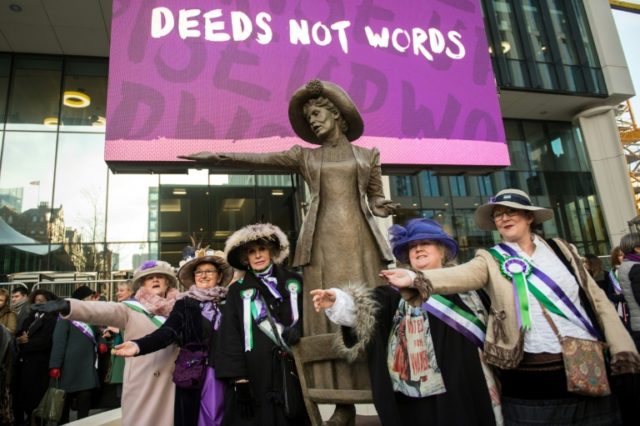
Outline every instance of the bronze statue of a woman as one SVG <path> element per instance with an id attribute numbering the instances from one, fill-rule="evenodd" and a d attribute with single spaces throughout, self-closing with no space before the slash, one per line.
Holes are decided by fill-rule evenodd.
<path id="1" fill-rule="evenodd" d="M 383 197 L 379 151 L 350 144 L 363 134 L 364 123 L 354 103 L 343 89 L 331 82 L 312 80 L 295 92 L 290 100 L 288 114 L 293 129 L 298 136 L 308 142 L 320 145 L 317 149 L 304 148 L 297 145 L 284 152 L 266 153 L 219 153 L 203 152 L 181 157 L 187 159 L 219 165 L 262 165 L 299 173 L 308 184 L 311 195 L 309 209 L 301 229 L 295 253 L 294 265 L 303 267 L 305 293 L 315 289 L 325 289 L 347 282 L 365 283 L 372 288 L 380 284 L 378 272 L 393 260 L 390 249 L 373 216 L 386 217 L 394 212 L 398 206 Z M 315 314 L 311 297 L 305 297 L 303 313 L 304 335 L 325 334 L 334 330 L 325 316 Z M 326 370 L 314 372 L 317 384 L 326 380 L 330 387 L 333 380 L 345 380 L 349 373 L 331 374 Z M 366 382 L 366 374 L 356 374 L 352 379 L 356 384 Z M 353 409 L 349 407 L 347 417 L 354 415 Z M 338 417 L 346 417 L 337 410 Z M 336 418 L 338 424 L 344 422 Z"/>

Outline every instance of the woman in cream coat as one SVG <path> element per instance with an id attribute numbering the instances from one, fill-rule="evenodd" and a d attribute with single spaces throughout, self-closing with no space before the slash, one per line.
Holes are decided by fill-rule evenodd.
<path id="1" fill-rule="evenodd" d="M 632 396 L 627 392 L 617 393 L 618 401 L 610 396 L 588 397 L 568 392 L 559 341 L 531 289 L 540 289 L 564 315 L 558 315 L 547 306 L 548 314 L 563 336 L 606 342 L 610 355 L 611 381 L 615 391 L 637 382 L 640 365 L 640 358 L 632 340 L 607 297 L 585 270 L 575 250 L 562 240 L 544 240 L 531 232 L 531 226 L 553 218 L 552 210 L 532 205 L 529 195 L 517 189 L 505 189 L 475 211 L 475 223 L 482 230 L 498 230 L 503 241 L 489 250 L 478 250 L 474 259 L 456 267 L 416 273 L 400 269 L 380 272 L 391 284 L 414 292 L 412 296 L 425 300 L 432 294 L 449 294 L 484 288 L 490 297 L 491 305 L 484 348 L 484 360 L 499 369 L 502 383 L 502 407 L 506 425 L 553 424 L 574 425 L 606 425 L 621 424 L 618 402 L 622 407 L 625 424 L 632 421 L 628 415 Z M 516 302 L 512 282 L 505 275 L 519 276 L 531 271 L 522 295 Z M 540 271 L 547 276 L 541 279 Z M 547 287 L 556 289 L 548 292 Z"/>
<path id="2" fill-rule="evenodd" d="M 32 310 L 44 312 L 60 312 L 64 319 L 76 320 L 95 325 L 113 326 L 123 330 L 125 340 L 139 339 L 155 331 L 171 311 L 177 294 L 175 273 L 167 262 L 159 261 L 149 261 L 142 264 L 134 273 L 135 301 L 118 303 L 71 300 L 63 300 L 32 306 Z M 177 354 L 177 346 L 172 345 L 147 356 L 126 359 L 123 378 L 122 405 L 122 425 L 127 426 L 173 426 L 175 390 L 172 375 Z"/>

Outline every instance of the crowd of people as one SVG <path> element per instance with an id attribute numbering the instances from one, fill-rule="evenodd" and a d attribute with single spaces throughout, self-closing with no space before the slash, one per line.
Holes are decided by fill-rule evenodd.
<path id="1" fill-rule="evenodd" d="M 290 244 L 285 234 L 273 224 L 255 224 L 239 229 L 227 240 L 224 253 L 200 248 L 177 270 L 161 260 L 146 261 L 135 270 L 131 282 L 119 285 L 116 302 L 99 301 L 95 291 L 80 285 L 67 300 L 41 288 L 29 293 L 26 288 L 0 289 L 1 360 L 0 424 L 30 425 L 30 417 L 48 387 L 54 384 L 67 394 L 60 424 L 68 422 L 71 407 L 79 418 L 88 416 L 96 390 L 108 382 L 120 390 L 123 425 L 309 425 L 299 386 L 291 387 L 283 373 L 297 374 L 291 350 L 303 334 L 302 302 L 306 296 L 341 332 L 337 348 L 349 361 L 365 355 L 375 407 L 382 425 L 420 424 L 416 412 L 430 424 L 525 425 L 546 421 L 555 424 L 634 424 L 640 381 L 640 234 L 626 234 L 612 253 L 612 269 L 606 272 L 597 256 L 580 257 L 574 247 L 559 239 L 543 239 L 534 228 L 552 217 L 552 211 L 533 205 L 527 193 L 509 188 L 475 211 L 478 228 L 498 231 L 501 241 L 464 264 L 457 264 L 458 243 L 433 219 L 415 219 L 389 228 L 389 240 L 398 268 L 377 271 L 387 284 L 371 288 L 356 282 L 338 287 L 306 291 L 302 276 L 286 267 Z M 569 358 L 564 342 L 568 339 L 605 344 L 596 346 L 603 361 L 601 377 L 589 378 L 606 382 L 606 390 L 571 389 Z M 109 366 L 107 374 L 100 375 L 97 362 L 102 353 Z"/>
<path id="2" fill-rule="evenodd" d="M 596 256 L 580 257 L 575 247 L 559 238 L 544 239 L 538 231 L 542 223 L 553 218 L 552 210 L 534 205 L 528 194 L 518 189 L 504 189 L 475 211 L 475 226 L 500 237 L 498 244 L 477 251 L 473 260 L 457 265 L 458 243 L 433 219 L 414 219 L 390 228 L 386 239 L 372 216 L 387 217 L 399 206 L 383 196 L 379 151 L 350 144 L 363 134 L 364 123 L 353 101 L 338 85 L 314 79 L 296 91 L 289 103 L 289 119 L 296 135 L 320 148 L 295 147 L 280 153 L 195 153 L 180 158 L 217 165 L 238 166 L 247 165 L 298 173 L 309 186 L 310 203 L 289 268 L 289 240 L 279 227 L 264 222 L 239 228 L 226 240 L 224 253 L 192 247 L 177 271 L 163 260 L 145 261 L 134 270 L 131 286 L 118 289 L 118 302 L 98 301 L 91 290 L 80 286 L 68 300 L 46 291 L 14 288 L 8 307 L 8 294 L 0 291 L 1 353 L 0 424 L 28 424 L 34 409 L 52 382 L 67 393 L 61 421 L 68 420 L 70 407 L 84 417 L 91 406 L 91 391 L 108 381 L 121 397 L 122 425 L 214 425 L 295 426 L 311 424 L 298 376 L 305 373 L 336 407 L 325 426 L 354 426 L 357 412 L 351 400 L 330 398 L 334 388 L 370 389 L 382 425 L 604 425 L 635 424 L 640 391 L 640 234 L 625 235 L 612 255 L 612 271 L 606 272 Z M 306 371 L 297 371 L 293 353 L 302 336 L 309 336 L 338 331 L 335 350 L 353 363 L 351 367 L 325 360 Z M 103 358 L 111 367 L 102 375 L 95 361 Z"/>

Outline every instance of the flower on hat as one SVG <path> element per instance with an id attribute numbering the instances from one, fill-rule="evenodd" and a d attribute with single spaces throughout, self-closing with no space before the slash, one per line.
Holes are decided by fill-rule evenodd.
<path id="1" fill-rule="evenodd" d="M 156 260 L 148 260 L 150 261 L 145 261 L 139 268 L 140 271 L 152 268 L 158 266 L 158 264 Z"/>

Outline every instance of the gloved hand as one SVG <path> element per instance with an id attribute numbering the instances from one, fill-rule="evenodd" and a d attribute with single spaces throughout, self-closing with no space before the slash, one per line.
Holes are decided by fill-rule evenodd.
<path id="1" fill-rule="evenodd" d="M 59 379 L 61 375 L 61 370 L 58 368 L 53 368 L 49 369 L 49 376 L 54 379 Z"/>
<path id="2" fill-rule="evenodd" d="M 98 346 L 98 352 L 101 354 L 103 354 L 107 352 L 108 350 L 108 346 L 104 343 L 99 343 Z"/>
<path id="3" fill-rule="evenodd" d="M 236 402 L 241 418 L 246 419 L 251 419 L 254 415 L 254 399 L 252 394 L 251 387 L 249 381 L 236 381 L 234 385 L 234 390 L 236 394 Z"/>
<path id="4" fill-rule="evenodd" d="M 68 300 L 62 299 L 59 299 L 40 304 L 34 304 L 30 306 L 31 310 L 36 312 L 49 313 L 59 313 L 66 317 L 70 312 L 70 305 Z"/>
<path id="5" fill-rule="evenodd" d="M 286 327 L 282 332 L 282 338 L 287 345 L 292 346 L 296 345 L 300 340 L 301 336 L 300 333 L 299 328 L 294 326 L 295 327 Z"/>

